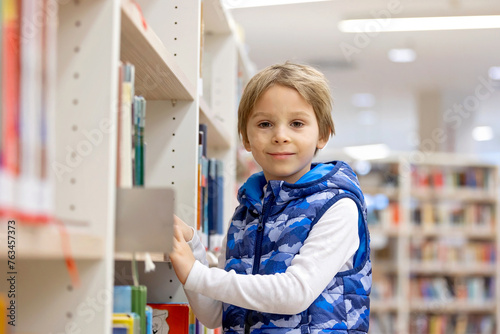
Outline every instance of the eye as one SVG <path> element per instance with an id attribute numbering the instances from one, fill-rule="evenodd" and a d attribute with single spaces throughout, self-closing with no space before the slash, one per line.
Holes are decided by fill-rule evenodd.
<path id="1" fill-rule="evenodd" d="M 262 128 L 266 128 L 271 127 L 271 123 L 269 122 L 262 122 L 258 124 L 258 127 Z"/>
<path id="2" fill-rule="evenodd" d="M 295 128 L 299 128 L 305 125 L 304 124 L 304 123 L 300 121 L 295 121 L 291 123 L 291 126 Z"/>

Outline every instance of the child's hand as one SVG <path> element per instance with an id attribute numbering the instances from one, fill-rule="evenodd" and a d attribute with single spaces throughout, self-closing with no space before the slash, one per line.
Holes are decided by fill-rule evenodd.
<path id="1" fill-rule="evenodd" d="M 175 214 L 174 216 L 174 227 L 177 226 L 181 229 L 183 235 L 185 240 L 188 241 L 192 240 L 194 232 L 195 231 L 178 217 Z"/>
<path id="2" fill-rule="evenodd" d="M 174 224 L 174 236 L 173 251 L 169 255 L 173 265 L 176 274 L 180 282 L 184 285 L 195 261 L 196 261 L 192 252 L 184 237 L 183 233 L 180 226 Z"/>

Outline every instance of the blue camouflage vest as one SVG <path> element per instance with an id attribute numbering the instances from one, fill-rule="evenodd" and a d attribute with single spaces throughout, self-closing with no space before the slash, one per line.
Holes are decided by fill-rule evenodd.
<path id="1" fill-rule="evenodd" d="M 344 197 L 351 198 L 356 203 L 359 213 L 358 226 L 360 245 L 354 257 L 353 269 L 338 273 L 308 309 L 296 315 L 285 315 L 265 313 L 245 309 L 229 304 L 223 304 L 223 327 L 225 333 L 273 334 L 332 333 L 340 334 L 355 333 L 368 333 L 369 315 L 369 295 L 371 288 L 371 264 L 369 256 L 369 235 L 366 219 L 366 209 L 363 195 L 354 172 L 346 163 L 339 161 L 323 164 L 313 165 L 313 168 L 294 184 L 273 180 L 267 183 L 262 172 L 252 175 L 240 189 L 238 195 L 239 205 L 236 209 L 228 232 L 225 271 L 233 270 L 239 274 L 272 274 L 285 272 L 295 255 L 298 254 L 312 227 L 335 202 Z"/>

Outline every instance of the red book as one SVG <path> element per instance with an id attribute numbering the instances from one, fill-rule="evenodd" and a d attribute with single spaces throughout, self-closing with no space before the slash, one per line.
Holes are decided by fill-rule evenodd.
<path id="1" fill-rule="evenodd" d="M 3 40 L 2 85 L 3 89 L 2 108 L 3 138 L 2 157 L 1 161 L 4 168 L 14 175 L 19 175 L 19 98 L 20 86 L 20 42 L 19 38 L 20 34 L 19 14 L 20 10 L 20 1 L 16 0 L 5 0 L 3 6 Z"/>
<path id="2" fill-rule="evenodd" d="M 153 332 L 159 334 L 189 334 L 189 323 L 190 309 L 189 304 L 147 304 L 153 308 Z"/>
<path id="3" fill-rule="evenodd" d="M 439 170 L 435 170 L 433 173 L 433 184 L 435 188 L 442 188 L 444 184 L 443 175 L 441 171 Z"/>

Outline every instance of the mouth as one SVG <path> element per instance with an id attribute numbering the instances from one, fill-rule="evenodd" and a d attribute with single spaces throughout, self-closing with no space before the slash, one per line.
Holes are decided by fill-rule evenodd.
<path id="1" fill-rule="evenodd" d="M 269 153 L 273 158 L 278 159 L 285 159 L 294 155 L 294 153 L 286 152 L 278 152 L 274 153 Z"/>

